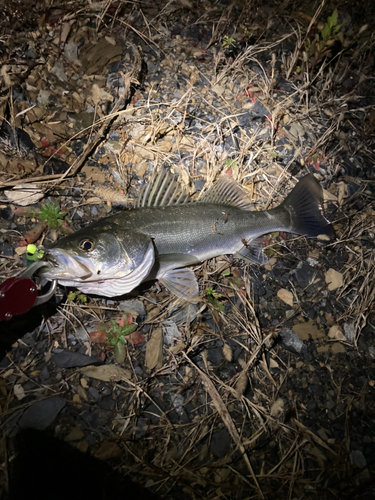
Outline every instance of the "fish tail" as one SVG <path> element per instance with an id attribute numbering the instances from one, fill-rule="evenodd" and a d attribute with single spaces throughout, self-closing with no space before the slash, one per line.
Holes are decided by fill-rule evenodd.
<path id="1" fill-rule="evenodd" d="M 312 174 L 308 174 L 300 180 L 292 191 L 281 204 L 278 208 L 281 208 L 288 212 L 289 216 L 290 226 L 289 230 L 293 233 L 308 237 L 315 238 L 319 236 L 326 236 L 331 237 L 333 234 L 333 229 L 331 224 L 323 215 L 322 207 L 323 197 L 323 190 L 319 183 Z"/>

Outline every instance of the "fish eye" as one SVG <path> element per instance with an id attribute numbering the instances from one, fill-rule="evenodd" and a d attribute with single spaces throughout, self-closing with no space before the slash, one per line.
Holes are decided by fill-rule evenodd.
<path id="1" fill-rule="evenodd" d="M 91 252 L 94 248 L 94 242 L 88 239 L 85 239 L 81 241 L 79 245 L 80 249 L 86 252 Z"/>

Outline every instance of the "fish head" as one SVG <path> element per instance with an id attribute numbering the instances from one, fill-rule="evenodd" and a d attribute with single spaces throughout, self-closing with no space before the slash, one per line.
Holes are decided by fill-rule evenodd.
<path id="1" fill-rule="evenodd" d="M 122 279 L 133 274 L 132 283 L 139 280 L 134 280 L 135 272 L 142 278 L 139 282 L 148 274 L 155 260 L 153 242 L 149 236 L 130 230 L 122 229 L 114 223 L 100 221 L 84 229 L 80 230 L 57 241 L 46 253 L 44 258 L 49 263 L 48 267 L 42 268 L 39 275 L 47 279 L 56 279 L 62 284 L 67 284 L 83 290 L 79 283 L 103 282 L 107 280 Z"/>

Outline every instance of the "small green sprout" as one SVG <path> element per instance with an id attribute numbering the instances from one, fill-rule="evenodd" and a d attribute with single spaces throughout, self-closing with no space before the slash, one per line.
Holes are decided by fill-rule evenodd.
<path id="1" fill-rule="evenodd" d="M 118 363 L 123 363 L 126 355 L 125 346 L 127 342 L 126 336 L 130 335 L 134 331 L 135 331 L 138 325 L 134 323 L 126 324 L 121 326 L 121 321 L 119 325 L 112 319 L 109 326 L 108 324 L 99 325 L 98 329 L 102 331 L 106 334 L 107 338 L 106 344 L 113 347 L 114 353 L 115 358 Z"/>
<path id="2" fill-rule="evenodd" d="M 222 42 L 222 46 L 224 49 L 228 49 L 232 47 L 235 43 L 235 39 L 231 36 L 225 35 L 223 38 Z"/>
<path id="3" fill-rule="evenodd" d="M 39 219 L 46 222 L 50 228 L 54 228 L 59 227 L 62 225 L 63 220 L 67 213 L 60 210 L 59 204 L 55 202 L 50 202 L 41 206 L 39 215 L 37 215 Z"/>
<path id="4" fill-rule="evenodd" d="M 68 300 L 72 301 L 72 302 L 76 300 L 80 303 L 82 304 L 86 304 L 88 299 L 86 295 L 81 292 L 77 291 L 71 291 L 68 295 Z"/>
<path id="5" fill-rule="evenodd" d="M 210 304 L 214 307 L 218 309 L 222 312 L 224 312 L 224 307 L 223 303 L 218 299 L 221 299 L 223 295 L 217 292 L 211 287 L 206 290 L 206 298 Z"/>
<path id="6" fill-rule="evenodd" d="M 335 9 L 331 16 L 329 16 L 320 31 L 320 36 L 318 32 L 313 39 L 306 38 L 304 45 L 304 49 L 303 56 L 299 58 L 302 60 L 302 64 L 296 67 L 296 72 L 298 73 L 302 72 L 304 65 L 314 66 L 318 62 L 330 54 L 330 48 L 334 43 L 335 41 L 340 40 L 342 43 L 345 35 L 340 31 L 343 24 L 337 24 L 338 18 L 338 13 Z"/>
<path id="7" fill-rule="evenodd" d="M 331 16 L 328 17 L 326 22 L 320 32 L 323 39 L 324 40 L 330 40 L 335 39 L 335 38 L 338 34 L 343 24 L 337 24 L 338 17 L 338 13 L 337 9 L 335 9 Z"/>

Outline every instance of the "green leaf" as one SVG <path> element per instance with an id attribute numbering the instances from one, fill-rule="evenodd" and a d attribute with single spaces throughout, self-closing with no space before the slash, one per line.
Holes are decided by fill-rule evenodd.
<path id="1" fill-rule="evenodd" d="M 222 278 L 227 277 L 231 275 L 231 273 L 228 269 L 227 271 L 223 272 L 221 276 L 219 277 Z"/>
<path id="2" fill-rule="evenodd" d="M 126 354 L 125 345 L 119 342 L 114 346 L 114 354 L 116 361 L 120 364 L 122 364 L 125 360 Z"/>
<path id="3" fill-rule="evenodd" d="M 328 17 L 328 22 L 329 26 L 331 29 L 337 25 L 338 16 L 338 12 L 336 8 L 330 17 Z"/>
<path id="4" fill-rule="evenodd" d="M 133 324 L 126 325 L 121 328 L 121 332 L 123 336 L 126 336 L 132 333 L 136 329 L 138 325 L 133 323 Z"/>
<path id="5" fill-rule="evenodd" d="M 330 35 L 331 34 L 331 30 L 330 26 L 326 23 L 321 31 L 321 35 L 323 39 L 327 39 Z"/>

